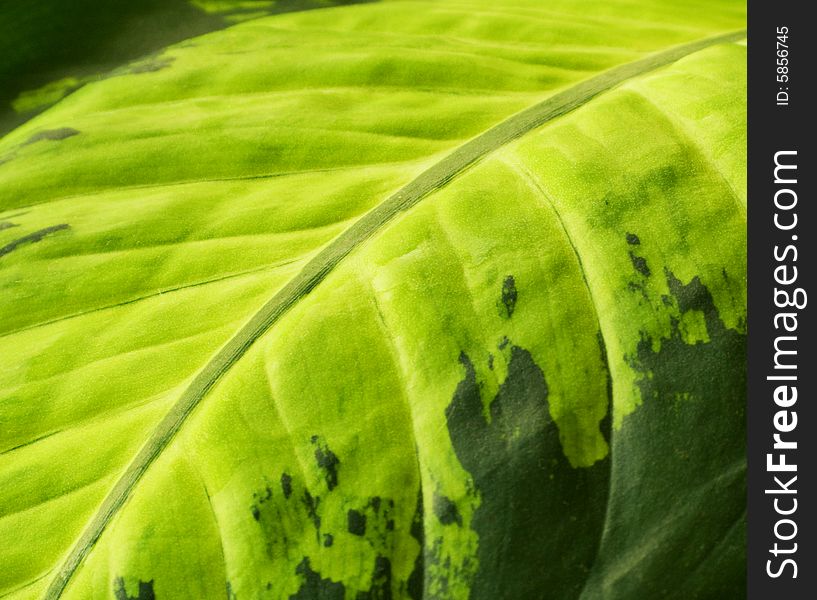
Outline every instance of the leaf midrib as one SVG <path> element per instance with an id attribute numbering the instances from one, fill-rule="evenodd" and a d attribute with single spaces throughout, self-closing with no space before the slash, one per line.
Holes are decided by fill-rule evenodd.
<path id="1" fill-rule="evenodd" d="M 149 466 L 164 449 L 200 401 L 230 367 L 239 360 L 254 342 L 303 297 L 310 293 L 348 254 L 371 237 L 398 214 L 405 211 L 492 152 L 541 125 L 581 106 L 596 96 L 630 79 L 674 62 L 684 57 L 716 44 L 737 41 L 746 37 L 745 29 L 676 46 L 636 61 L 615 67 L 564 90 L 535 105 L 512 116 L 464 144 L 412 180 L 367 213 L 325 247 L 292 279 L 271 298 L 217 353 L 194 378 L 175 404 L 160 422 L 107 496 L 67 556 L 46 592 L 45 600 L 55 600 L 61 596 L 72 576 L 113 517 L 123 505 Z"/>

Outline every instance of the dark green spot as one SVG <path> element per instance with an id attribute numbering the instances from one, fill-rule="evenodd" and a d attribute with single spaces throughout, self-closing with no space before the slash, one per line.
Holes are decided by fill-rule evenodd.
<path id="1" fill-rule="evenodd" d="M 441 494 L 435 493 L 433 500 L 433 510 L 439 521 L 444 525 L 456 524 L 462 527 L 462 518 L 457 508 L 456 504 L 447 497 Z"/>
<path id="2" fill-rule="evenodd" d="M 357 592 L 355 600 L 392 600 L 391 584 L 392 578 L 391 565 L 389 559 L 378 555 L 375 560 L 375 564 L 372 576 L 372 582 L 369 591 Z"/>
<path id="3" fill-rule="evenodd" d="M 349 533 L 359 536 L 364 536 L 366 529 L 366 515 L 361 512 L 354 509 L 350 509 L 347 514 L 347 528 Z"/>
<path id="4" fill-rule="evenodd" d="M 557 428 L 549 416 L 548 387 L 544 375 L 527 350 L 511 344 L 507 376 L 490 405 L 490 422 L 486 419 L 474 365 L 465 353 L 459 355 L 465 374 L 446 410 L 448 429 L 455 452 L 462 466 L 470 473 L 481 503 L 474 513 L 471 524 L 479 539 L 477 553 L 478 569 L 472 583 L 470 598 L 477 599 L 550 597 L 548 590 L 559 590 L 553 597 L 578 597 L 595 556 L 603 525 L 609 476 L 609 460 L 601 461 L 590 468 L 572 468 L 563 453 Z M 531 556 L 544 568 L 530 569 Z"/>
<path id="5" fill-rule="evenodd" d="M 153 580 L 147 581 L 138 581 L 138 595 L 134 596 L 128 595 L 125 586 L 124 577 L 117 577 L 114 581 L 113 593 L 116 600 L 155 600 L 155 597 L 153 589 Z"/>
<path id="6" fill-rule="evenodd" d="M 500 311 L 503 317 L 510 318 L 514 312 L 518 296 L 514 276 L 510 275 L 504 279 L 501 294 L 501 301 L 503 309 Z"/>
<path id="7" fill-rule="evenodd" d="M 313 524 L 319 535 L 320 525 L 321 527 L 321 518 L 317 511 L 320 501 L 320 497 L 313 497 L 308 490 L 305 490 L 303 495 L 302 502 L 306 509 L 308 517 Z"/>
<path id="8" fill-rule="evenodd" d="M 631 233 L 627 233 L 626 236 L 626 240 L 629 245 L 640 245 L 640 241 L 639 237 L 635 234 Z"/>
<path id="9" fill-rule="evenodd" d="M 649 277 L 651 274 L 651 272 L 645 258 L 636 255 L 630 250 L 629 255 L 632 263 L 634 267 L 639 273 L 645 277 Z"/>
<path id="10" fill-rule="evenodd" d="M 288 473 L 283 473 L 281 476 L 280 482 L 282 490 L 286 499 L 290 498 L 292 494 L 292 478 Z"/>
<path id="11" fill-rule="evenodd" d="M 289 596 L 289 600 L 344 600 L 345 594 L 345 588 L 342 583 L 333 581 L 328 578 L 323 578 L 311 568 L 309 557 L 304 557 L 295 570 L 296 574 L 301 576 L 303 580 L 298 592 Z"/>
<path id="12" fill-rule="evenodd" d="M 334 537 L 330 534 L 324 534 L 323 545 L 323 546 L 328 548 L 332 546 L 334 542 Z"/>
<path id="13" fill-rule="evenodd" d="M 260 521 L 261 515 L 261 509 L 262 505 L 268 502 L 272 499 L 272 488 L 267 484 L 262 491 L 253 493 L 253 505 L 251 506 L 251 510 L 253 517 L 256 521 Z"/>
<path id="14" fill-rule="evenodd" d="M 331 450 L 325 442 L 322 442 L 318 436 L 312 436 L 311 441 L 315 446 L 315 457 L 318 467 L 324 471 L 324 476 L 327 486 L 330 491 L 334 489 L 338 483 L 338 470 L 340 463 L 339 459 Z"/>
<path id="15" fill-rule="evenodd" d="M 724 368 L 745 365 L 745 335 L 726 328 L 721 320 L 710 293 L 697 276 L 685 285 L 670 272 L 665 270 L 668 285 L 682 315 L 691 311 L 697 311 L 703 315 L 710 341 L 688 344 L 683 340 L 678 319 L 672 319 L 670 336 L 661 340 L 659 352 L 653 351 L 653 339 L 644 333 L 637 347 L 636 356 L 627 359 L 633 367 L 645 375 L 638 381 L 642 397 L 645 401 L 651 398 L 669 402 L 680 394 L 701 398 L 711 395 L 714 386 L 728 375 L 738 391 L 745 388 L 745 377 L 736 373 L 724 372 Z M 733 391 L 727 397 L 735 396 Z M 737 371 L 743 373 L 742 366 Z"/>

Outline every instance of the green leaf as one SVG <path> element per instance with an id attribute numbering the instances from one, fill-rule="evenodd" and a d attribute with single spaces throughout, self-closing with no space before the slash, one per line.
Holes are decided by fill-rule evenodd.
<path id="1" fill-rule="evenodd" d="M 140 0 L 136 2 L 129 0 L 37 0 L 37 2 L 0 2 L 0 78 L 0 136 L 85 84 L 126 63 L 162 49 L 169 44 L 242 21 L 276 13 L 353 3 L 357 0 Z M 141 68 L 150 68 L 158 63 L 148 60 L 141 62 Z"/>
<path id="2" fill-rule="evenodd" d="M 473 598 L 738 598 L 744 596 L 746 222 L 744 5 L 733 2 L 467 2 L 385 2 L 257 19 L 168 48 L 149 69 L 129 68 L 79 90 L 0 140 L 0 353 L 0 539 L 0 598 Z"/>

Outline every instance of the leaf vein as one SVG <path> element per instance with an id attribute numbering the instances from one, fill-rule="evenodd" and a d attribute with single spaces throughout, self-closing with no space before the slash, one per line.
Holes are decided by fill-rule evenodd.
<path id="1" fill-rule="evenodd" d="M 164 449 L 199 402 L 231 366 L 242 357 L 254 342 L 303 297 L 310 293 L 350 253 L 370 238 L 394 217 L 414 206 L 428 195 L 471 167 L 488 154 L 537 127 L 583 105 L 596 96 L 634 77 L 672 63 L 688 55 L 713 45 L 742 39 L 745 35 L 745 29 L 680 45 L 637 61 L 616 67 L 578 84 L 514 115 L 466 143 L 429 168 L 363 216 L 308 262 L 300 273 L 274 295 L 225 345 L 195 377 L 128 466 L 70 552 L 47 590 L 45 598 L 49 600 L 60 598 L 70 579 L 113 517 L 123 505 L 149 466 Z"/>

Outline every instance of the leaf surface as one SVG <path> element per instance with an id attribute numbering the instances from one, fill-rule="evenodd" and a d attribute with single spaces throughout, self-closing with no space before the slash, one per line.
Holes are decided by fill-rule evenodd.
<path id="1" fill-rule="evenodd" d="M 161 68 L 163 63 L 151 56 L 170 44 L 243 21 L 278 13 L 354 3 L 359 0 L 139 0 L 74 0 L 68 3 L 57 0 L 39 0 L 35 3 L 0 2 L 0 53 L 3 57 L 0 70 L 0 135 L 6 133 L 87 83 L 109 76 L 113 72 L 143 71 Z"/>
<path id="2" fill-rule="evenodd" d="M 5 597 L 126 598 L 526 598 L 741 597 L 743 591 L 745 332 L 745 51 L 741 4 L 474 2 L 366 4 L 255 20 L 169 48 L 159 69 L 127 72 L 86 86 L 0 140 L 0 329 L 5 367 L 0 375 L 0 534 L 20 542 L 1 554 L 0 591 Z"/>

